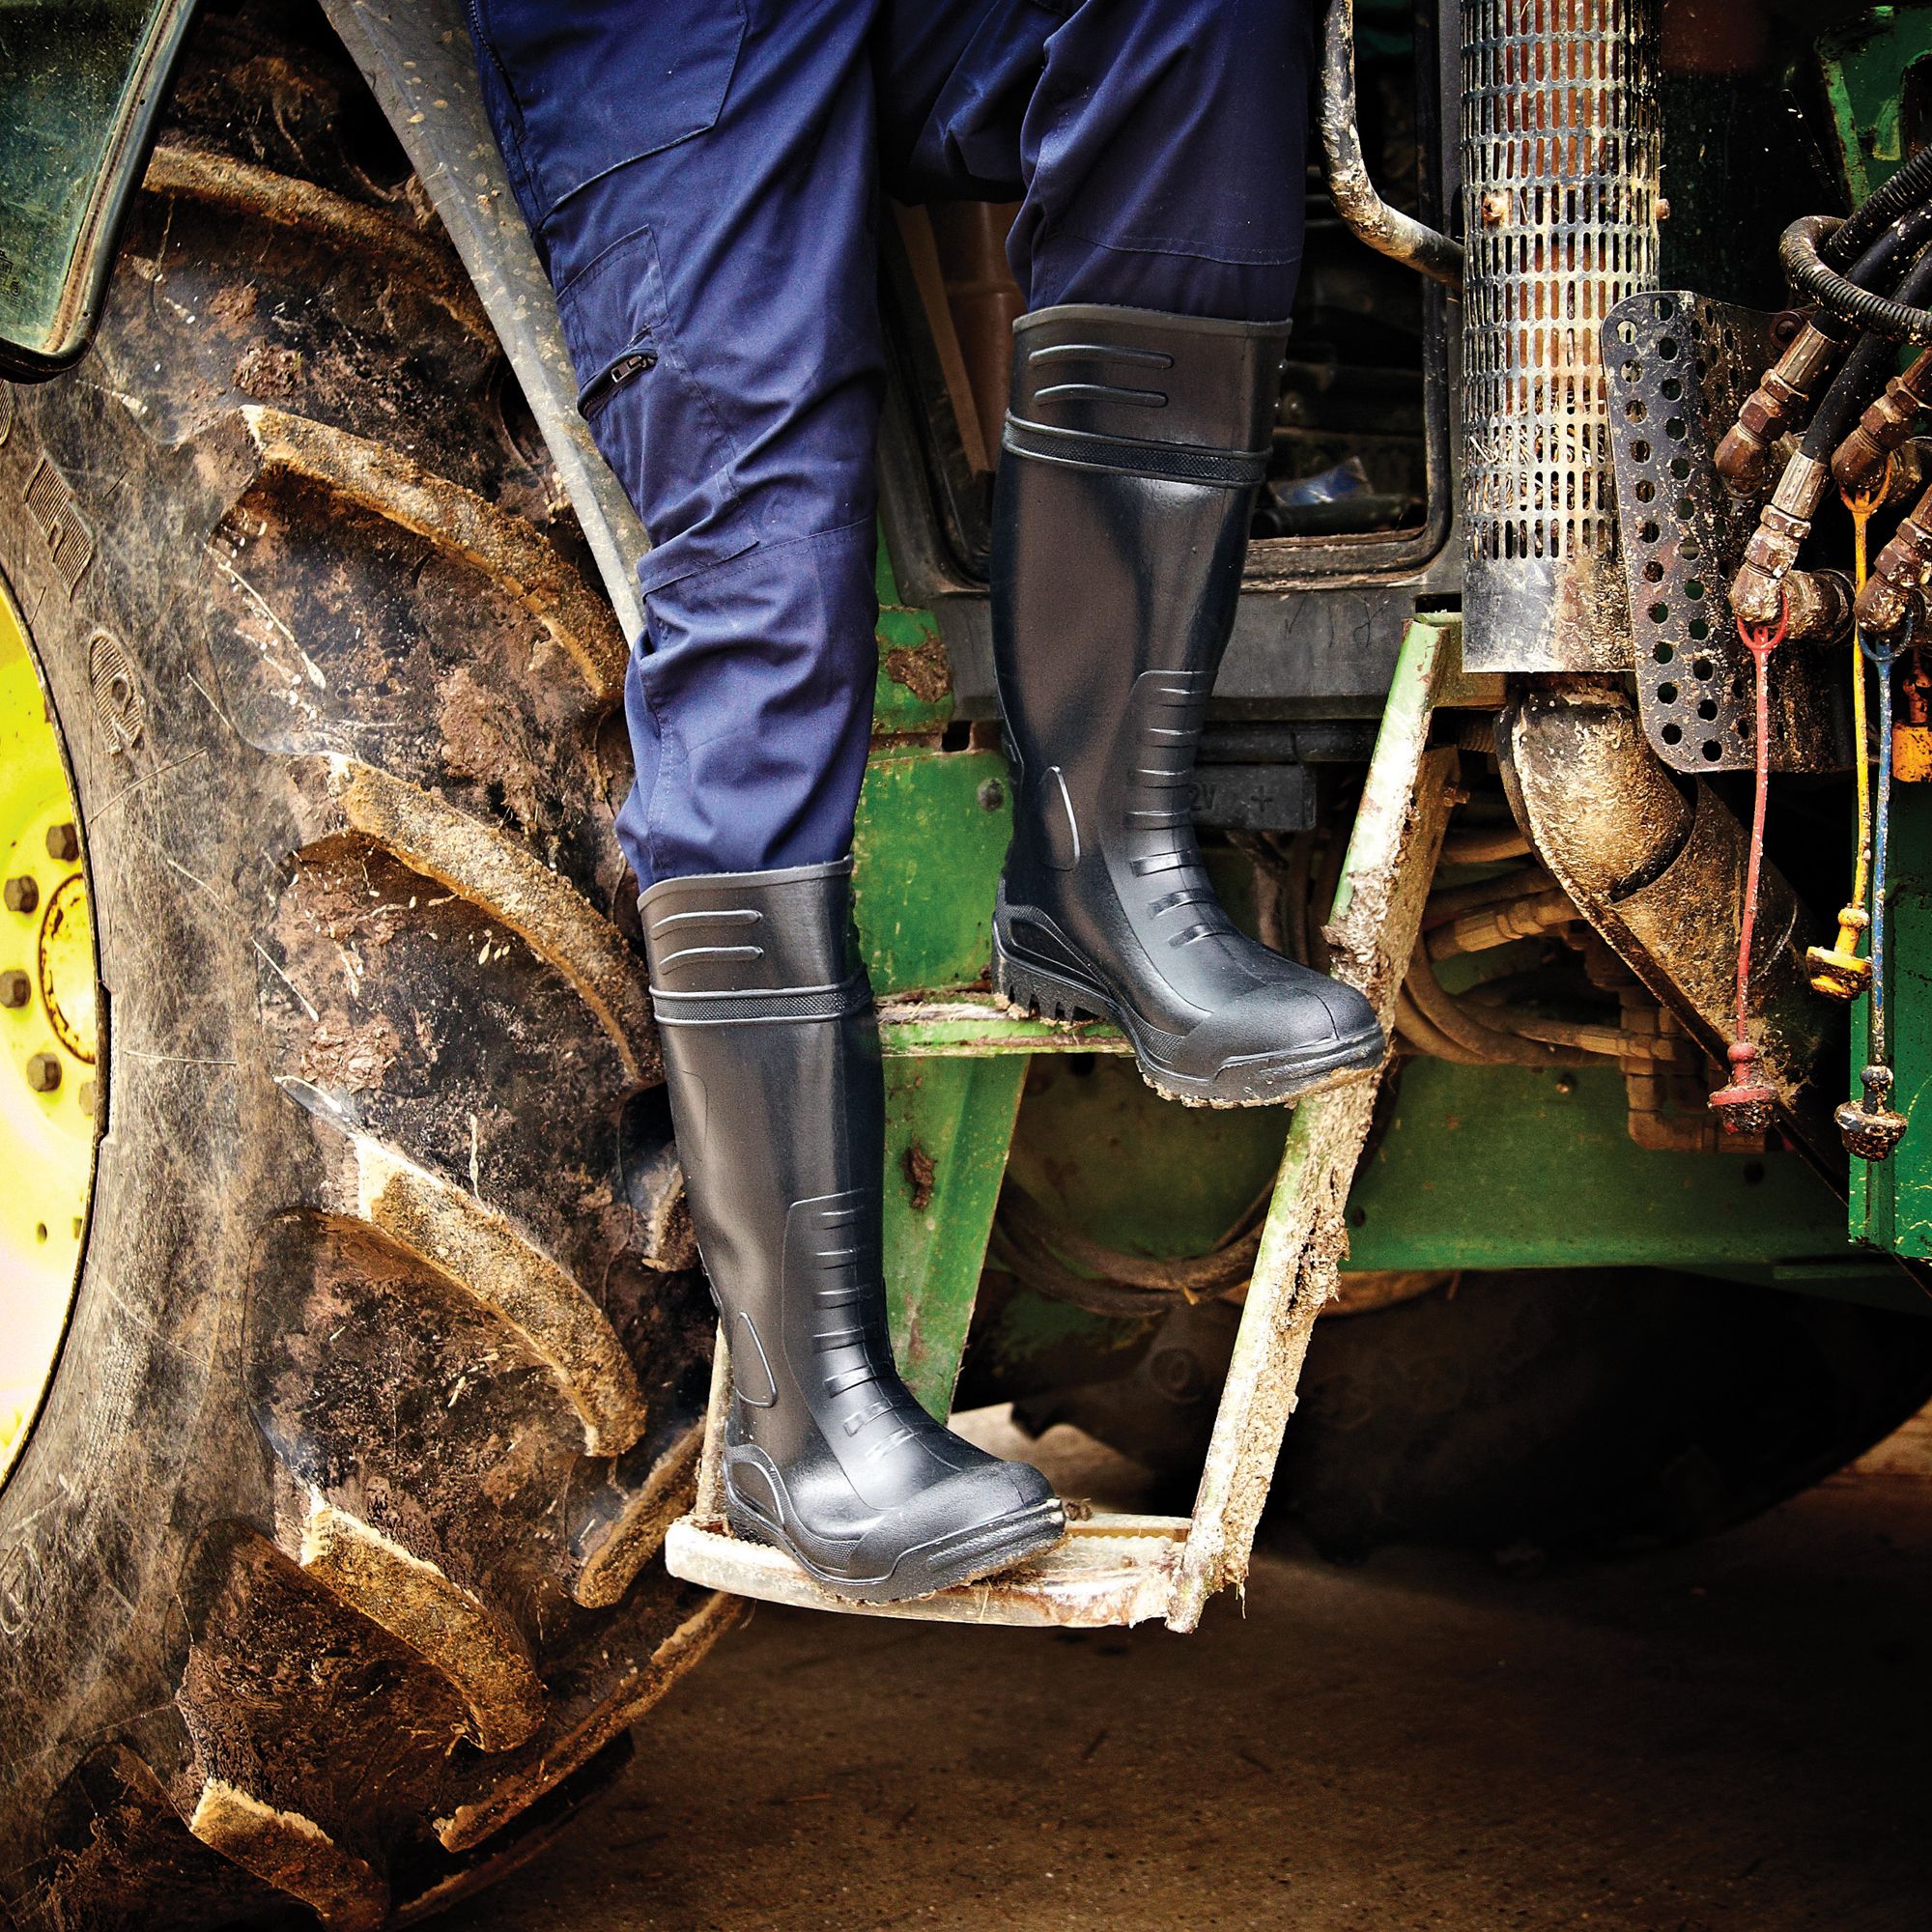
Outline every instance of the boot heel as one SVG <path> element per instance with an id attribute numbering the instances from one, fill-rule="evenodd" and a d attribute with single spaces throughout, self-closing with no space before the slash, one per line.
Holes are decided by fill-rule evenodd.
<path id="1" fill-rule="evenodd" d="M 1077 991 L 1065 982 L 1012 959 L 994 938 L 992 986 L 995 995 L 1015 1016 L 1067 1024 L 1108 1017 L 1094 1006 L 1083 1004 Z"/>

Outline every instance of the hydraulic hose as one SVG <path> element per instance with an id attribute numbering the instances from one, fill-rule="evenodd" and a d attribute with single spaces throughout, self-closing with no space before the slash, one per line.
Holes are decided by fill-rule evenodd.
<path id="1" fill-rule="evenodd" d="M 1893 338 L 1881 329 L 1862 334 L 1816 408 L 1801 444 L 1801 455 L 1820 464 L 1829 464 L 1833 453 L 1874 390 L 1880 386 L 1890 364 Z M 1927 331 L 1925 339 L 1932 343 L 1932 312 L 1910 306 L 1932 290 L 1932 248 L 1914 261 L 1896 290 L 1899 298 L 1888 304 L 1903 313 L 1923 317 Z M 1844 286 L 1864 300 L 1882 300 L 1846 280 Z"/>
<path id="2" fill-rule="evenodd" d="M 1932 347 L 1932 313 L 1906 300 L 1881 296 L 1859 285 L 1825 262 L 1820 249 L 1844 226 L 1835 217 L 1804 216 L 1789 225 L 1779 242 L 1780 262 L 1792 285 L 1833 315 L 1861 331 L 1889 339 Z"/>
<path id="3" fill-rule="evenodd" d="M 1832 478 L 1830 460 L 1855 416 L 1883 385 L 1892 344 L 1880 332 L 1861 336 L 1813 412 L 1797 454 L 1787 464 L 1770 499 L 1764 505 L 1730 590 L 1733 612 L 1742 623 L 1780 626 L 1780 634 L 1804 639 L 1835 637 L 1851 618 L 1850 587 L 1833 572 L 1800 572 L 1794 566 Z M 1932 248 L 1928 248 L 1907 271 L 1898 293 L 1911 302 L 1932 289 Z"/>
<path id="4" fill-rule="evenodd" d="M 1805 420 L 1817 393 L 1857 330 L 1854 321 L 1822 304 L 1763 377 L 1720 442 L 1715 458 L 1719 472 L 1736 492 L 1754 496 L 1762 490 L 1775 442 Z M 1820 274 L 1843 270 L 1842 279 L 1863 292 L 1892 270 L 1901 255 L 1913 255 L 1932 231 L 1932 207 L 1912 205 L 1925 190 L 1911 185 L 1927 172 L 1918 156 L 1850 219 L 1830 232 L 1816 249 Z"/>
<path id="5" fill-rule="evenodd" d="M 1910 210 L 1887 226 L 1846 265 L 1834 260 L 1830 246 L 1820 244 L 1819 255 L 1827 269 L 1841 270 L 1844 278 L 1866 292 L 1880 291 L 1888 276 L 1895 276 L 1899 261 L 1909 261 L 1932 236 L 1932 202 Z M 1851 225 L 1848 221 L 1837 233 L 1842 234 Z"/>
<path id="6" fill-rule="evenodd" d="M 1842 269 L 1861 255 L 1894 218 L 1932 196 L 1932 147 L 1915 154 L 1827 240 L 1821 251 L 1824 262 L 1831 268 Z"/>

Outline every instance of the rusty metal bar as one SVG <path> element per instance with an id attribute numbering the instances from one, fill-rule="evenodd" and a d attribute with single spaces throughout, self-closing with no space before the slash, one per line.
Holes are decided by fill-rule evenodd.
<path id="1" fill-rule="evenodd" d="M 1329 0 L 1323 26 L 1323 52 L 1319 118 L 1331 200 L 1342 220 L 1368 246 L 1460 293 L 1463 285 L 1463 252 L 1462 244 L 1387 205 L 1369 175 L 1360 145 L 1354 56 L 1354 0 Z"/>
<path id="2" fill-rule="evenodd" d="M 1243 1583 L 1315 1319 L 1335 1291 L 1337 1265 L 1348 1244 L 1343 1211 L 1369 1127 L 1381 1071 L 1303 1101 L 1295 1109 L 1222 1396 L 1166 1621 L 1179 1633 L 1195 1629 L 1208 1596 L 1228 1584 Z M 1422 912 L 1454 796 L 1455 752 L 1428 750 L 1428 734 L 1441 678 L 1458 634 L 1454 625 L 1419 618 L 1405 638 L 1326 932 L 1338 976 L 1366 993 L 1387 1029 L 1419 931 Z"/>

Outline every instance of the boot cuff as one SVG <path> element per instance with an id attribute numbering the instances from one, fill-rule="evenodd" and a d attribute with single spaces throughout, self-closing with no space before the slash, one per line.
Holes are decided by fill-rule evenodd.
<path id="1" fill-rule="evenodd" d="M 1270 444 L 1289 324 L 1246 323 L 1087 304 L 1069 304 L 1032 312 L 1015 321 L 1010 421 L 1022 428 L 1264 458 Z"/>
<path id="2" fill-rule="evenodd" d="M 833 863 L 753 872 L 691 875 L 658 882 L 639 898 L 651 985 L 655 993 L 670 995 L 830 991 L 865 981 L 851 919 L 851 862 L 849 857 Z"/>

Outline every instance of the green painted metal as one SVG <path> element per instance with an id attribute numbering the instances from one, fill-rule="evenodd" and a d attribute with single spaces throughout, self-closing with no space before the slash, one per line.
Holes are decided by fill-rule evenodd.
<path id="1" fill-rule="evenodd" d="M 1852 202 L 1863 201 L 1906 158 L 1905 75 L 1916 63 L 1932 57 L 1932 5 L 1872 7 L 1858 25 L 1824 36 L 1818 42 L 1818 56 L 1839 150 L 1838 157 Z"/>
<path id="2" fill-rule="evenodd" d="M 1379 1133 L 1350 1196 L 1350 1270 L 1656 1265 L 1694 1269 L 1713 1263 L 1775 1263 L 1843 1255 L 1842 1208 L 1831 1189 L 1793 1154 L 1708 1155 L 1642 1151 L 1629 1140 L 1622 1080 L 1615 1070 L 1488 1068 L 1423 1060 L 1405 1063 Z M 1281 1122 L 1269 1111 L 1205 1113 L 1170 1107 L 1150 1093 L 1125 1062 L 1037 1060 L 1030 1074 L 1009 1169 L 1015 1182 L 1079 1232 L 1126 1252 L 1164 1257 L 1202 1253 L 1225 1237 L 1267 1184 L 1281 1156 Z M 1932 1244 L 1932 1199 L 1921 1237 Z"/>
<path id="3" fill-rule="evenodd" d="M 995 887 L 1010 833 L 1007 765 L 996 753 L 981 751 L 950 752 L 901 741 L 879 745 L 868 759 L 855 834 L 855 912 L 867 959 L 879 995 L 967 986 L 985 980 L 990 965 L 990 927 Z"/>
<path id="4" fill-rule="evenodd" d="M 903 605 L 882 543 L 878 565 L 880 664 L 875 695 L 874 732 L 855 835 L 855 914 L 869 970 L 891 1016 L 882 1031 L 888 1056 L 884 1246 L 892 1328 L 897 1361 L 912 1390 L 937 1418 L 948 1413 L 970 1324 L 1034 1035 L 1052 1032 L 1009 1019 L 984 997 L 933 1008 L 934 997 L 985 982 L 990 963 L 990 922 L 995 887 L 1012 826 L 1008 767 L 995 751 L 944 748 L 952 709 L 950 666 L 931 614 Z M 918 994 L 922 1018 L 893 1012 L 893 995 Z"/>
<path id="5" fill-rule="evenodd" d="M 136 185 L 152 127 L 193 9 L 191 0 L 14 0 L 0 7 L 0 94 L 8 107 L 0 122 L 0 359 L 28 370 L 62 364 L 81 350 L 103 290 L 122 213 Z"/>
<path id="6" fill-rule="evenodd" d="M 951 720 L 953 712 L 950 667 L 935 618 L 929 611 L 901 603 L 891 560 L 882 539 L 876 555 L 875 582 L 879 611 L 875 632 L 880 660 L 875 688 L 874 737 L 938 733 Z"/>
<path id="7" fill-rule="evenodd" d="M 990 965 L 990 924 L 995 887 L 1010 834 L 1009 778 L 1006 761 L 996 751 L 944 748 L 943 735 L 952 713 L 951 668 L 931 614 L 901 605 L 883 546 L 879 561 L 879 671 L 875 695 L 874 734 L 855 828 L 855 909 L 864 950 L 879 995 L 967 986 L 985 980 Z"/>
<path id="8" fill-rule="evenodd" d="M 990 903 L 1009 827 L 1004 762 L 993 753 L 939 749 L 949 700 L 923 697 L 881 670 L 880 726 L 862 807 L 858 902 L 862 934 L 882 993 L 894 1113 L 888 1192 L 895 1315 L 925 1400 L 949 1392 L 973 1305 L 1002 1171 L 1079 1232 L 1125 1251 L 1156 1256 L 1197 1255 L 1225 1238 L 1270 1184 L 1282 1158 L 1285 1118 L 1273 1110 L 1202 1111 L 1168 1104 L 1144 1086 L 1111 1028 L 1059 1029 L 1004 1015 L 983 992 Z M 1734 1157 L 1643 1151 L 1629 1141 L 1622 1081 L 1613 1071 L 1547 1072 L 1409 1063 L 1350 1197 L 1351 1270 L 1580 1266 L 1767 1267 L 1844 1255 L 1841 1210 L 1829 1189 L 1793 1156 Z M 999 1313 L 1002 1354 L 1052 1349 L 1062 1315 L 1017 1294 Z M 922 615 L 895 606 L 890 573 L 882 570 L 881 648 L 920 653 L 923 681 L 939 641 Z M 915 1143 L 935 1162 L 932 1200 L 915 1215 L 903 1164 Z M 990 777 L 1003 790 L 991 810 L 981 788 Z"/>
<path id="9" fill-rule="evenodd" d="M 1015 1184 L 1076 1232 L 1124 1252 L 1159 1258 L 1204 1253 L 1222 1239 L 1271 1182 L 1281 1158 L 1287 1116 L 1274 1109 L 1195 1110 L 1165 1102 L 1146 1086 L 1130 1060 L 1104 1058 L 1042 1058 L 1032 1065 L 1009 1167 Z"/>
<path id="10" fill-rule="evenodd" d="M 1890 1160 L 1874 1167 L 1854 1159 L 1849 1199 L 1849 1226 L 1852 1238 L 1913 1260 L 1932 1260 L 1932 1107 L 1924 1103 L 1932 1082 L 1932 786 L 1900 784 L 1892 792 L 1888 880 L 1888 1021 L 1896 1082 L 1891 1101 L 1913 1124 Z M 1855 1010 L 1847 1070 L 1847 1094 L 1859 1093 L 1858 1071 L 1865 1062 L 1867 1008 L 1862 1001 Z"/>
<path id="11" fill-rule="evenodd" d="M 940 1420 L 948 1413 L 977 1298 L 983 1260 L 1026 1069 L 1024 1058 L 1002 1056 L 980 1059 L 897 1060 L 887 1065 L 887 1145 L 884 1248 L 895 1352 L 902 1373 L 922 1403 Z"/>
<path id="12" fill-rule="evenodd" d="M 1687 1268 L 1717 1263 L 1768 1263 L 1844 1255 L 1841 1208 L 1832 1189 L 1794 1154 L 1680 1154 L 1640 1150 L 1629 1139 L 1623 1080 L 1614 1069 L 1477 1068 L 1422 1059 L 1405 1065 L 1384 1136 L 1366 1160 L 1350 1195 L 1350 1270 L 1642 1265 Z"/>

